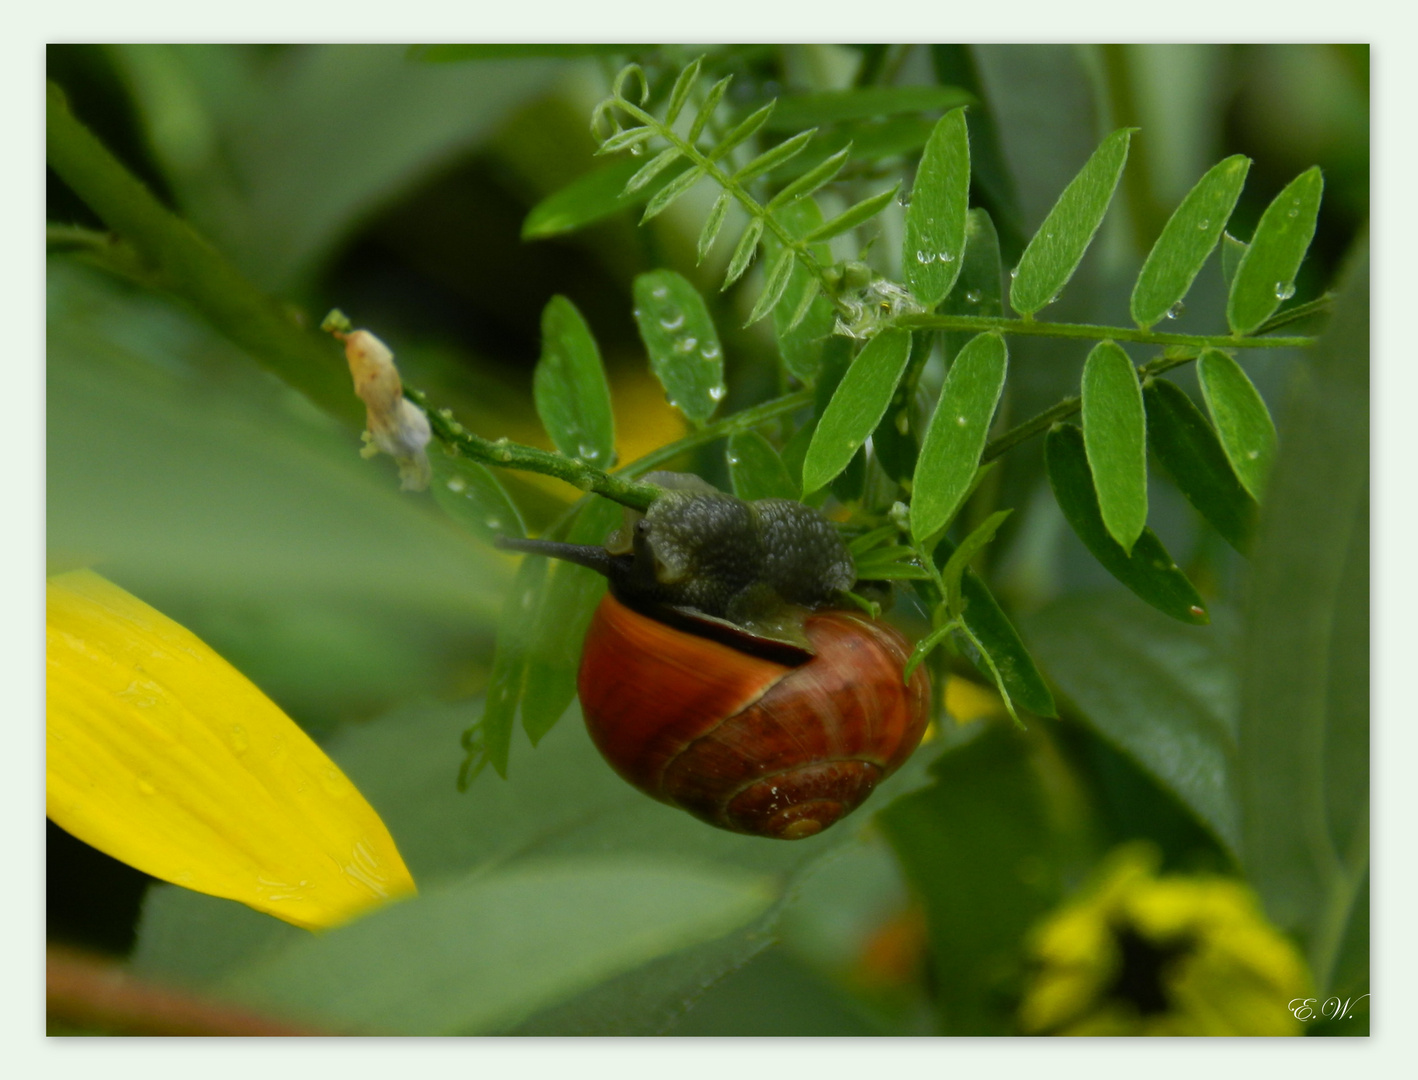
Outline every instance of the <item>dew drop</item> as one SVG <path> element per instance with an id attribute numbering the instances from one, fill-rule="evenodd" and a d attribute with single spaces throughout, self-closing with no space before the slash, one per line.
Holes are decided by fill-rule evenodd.
<path id="1" fill-rule="evenodd" d="M 1287 216 L 1288 218 L 1293 219 L 1297 217 L 1299 211 L 1297 206 L 1292 206 L 1292 208 L 1288 211 Z"/>
<path id="2" fill-rule="evenodd" d="M 898 204 L 904 207 L 909 207 L 912 200 L 912 192 L 902 190 L 898 195 L 897 200 Z"/>
<path id="3" fill-rule="evenodd" d="M 1198 229 L 1202 231 L 1209 229 L 1210 225 L 1210 219 L 1202 219 L 1198 224 Z"/>
<path id="4" fill-rule="evenodd" d="M 485 526 L 489 529 L 495 531 L 502 528 L 502 523 L 500 519 L 494 517 L 486 519 Z"/>
<path id="5" fill-rule="evenodd" d="M 1191 605 L 1188 610 L 1191 615 L 1199 617 L 1204 615 L 1205 611 L 1199 606 L 1195 605 Z"/>
<path id="6" fill-rule="evenodd" d="M 951 252 L 941 252 L 938 257 L 940 262 L 945 263 L 950 263 L 954 261 L 955 257 Z"/>
<path id="7" fill-rule="evenodd" d="M 630 154 L 635 157 L 644 156 L 645 150 L 643 143 L 637 143 L 632 145 L 629 149 Z"/>
<path id="8" fill-rule="evenodd" d="M 722 383 L 709 389 L 708 394 L 711 400 L 717 402 L 723 399 L 726 393 L 726 388 Z"/>
<path id="9" fill-rule="evenodd" d="M 1276 282 L 1274 292 L 1277 299 L 1282 301 L 1290 299 L 1295 293 L 1295 287 L 1293 283 Z"/>
<path id="10" fill-rule="evenodd" d="M 849 449 L 854 451 L 861 446 L 861 439 L 850 439 L 847 444 Z"/>
<path id="11" fill-rule="evenodd" d="M 1017 279 L 1019 272 L 1018 265 L 1010 270 L 1010 277 L 1013 281 L 1013 279 Z"/>
<path id="12" fill-rule="evenodd" d="M 1054 237 L 1054 233 L 1051 231 L 1045 233 L 1045 238 L 1051 241 Z"/>
<path id="13" fill-rule="evenodd" d="M 689 336 L 678 340 L 675 344 L 675 351 L 679 353 L 689 353 L 695 350 L 698 346 L 698 339 L 692 336 Z"/>
<path id="14" fill-rule="evenodd" d="M 578 457 L 589 462 L 599 459 L 600 453 L 596 447 L 585 443 L 580 443 L 577 449 Z"/>
<path id="15" fill-rule="evenodd" d="M 1185 311 L 1185 305 L 1180 299 L 1170 306 L 1166 313 L 1166 319 L 1173 320 L 1177 318 Z"/>
<path id="16" fill-rule="evenodd" d="M 978 304 L 982 299 L 982 295 L 981 290 L 975 289 L 971 289 L 965 293 L 965 300 L 971 304 Z"/>
<path id="17" fill-rule="evenodd" d="M 681 328 L 684 324 L 685 319 L 683 313 L 676 309 L 670 308 L 660 320 L 660 326 L 667 331 L 675 331 Z"/>
<path id="18" fill-rule="evenodd" d="M 1250 460 L 1254 460 L 1258 459 L 1259 455 L 1259 450 L 1251 450 L 1247 452 L 1247 458 Z"/>
<path id="19" fill-rule="evenodd" d="M 967 416 L 963 415 L 959 415 L 957 418 L 957 424 L 961 426 L 967 425 L 968 421 Z"/>
<path id="20" fill-rule="evenodd" d="M 462 493 L 466 488 L 466 481 L 461 477 L 456 476 L 449 479 L 446 484 L 447 489 L 455 493 Z"/>
<path id="21" fill-rule="evenodd" d="M 732 467 L 740 464 L 741 459 L 737 455 L 729 454 L 726 457 L 727 464 Z"/>
<path id="22" fill-rule="evenodd" d="M 935 254 L 921 250 L 917 250 L 916 255 L 916 259 L 919 264 L 928 265 L 936 260 Z"/>
<path id="23" fill-rule="evenodd" d="M 701 350 L 701 355 L 704 360 L 711 362 L 718 359 L 721 354 L 719 346 L 713 343 L 708 343 Z"/>
<path id="24" fill-rule="evenodd" d="M 665 286 L 658 286 L 652 290 L 652 296 L 657 299 L 663 299 L 668 296 L 668 288 Z"/>

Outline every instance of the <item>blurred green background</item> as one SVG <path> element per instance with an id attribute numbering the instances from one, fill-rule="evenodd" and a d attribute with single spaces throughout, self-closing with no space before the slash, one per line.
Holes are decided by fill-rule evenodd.
<path id="1" fill-rule="evenodd" d="M 1266 648 L 1255 621 L 1299 617 L 1279 606 L 1257 611 L 1251 569 L 1207 529 L 1165 479 L 1154 480 L 1152 525 L 1208 598 L 1215 621 L 1201 632 L 1171 624 L 1120 590 L 1072 536 L 1046 491 L 1037 441 L 1006 459 L 998 498 L 1018 508 L 987 570 L 1066 705 L 1063 721 L 1036 721 L 1021 739 L 990 718 L 948 730 L 901 780 L 888 813 L 831 845 L 760 854 L 645 801 L 599 773 L 573 714 L 533 753 L 518 735 L 509 782 L 486 773 L 468 797 L 454 793 L 459 731 L 478 716 L 501 599 L 515 565 L 455 527 L 426 496 L 400 494 L 389 459 L 361 460 L 358 433 L 275 380 L 182 303 L 98 267 L 53 236 L 48 267 L 47 527 L 50 567 L 89 564 L 200 635 L 326 745 L 386 819 L 421 884 L 532 856 L 657 860 L 684 853 L 767 886 L 769 899 L 729 937 L 693 936 L 530 996 L 518 1015 L 483 1017 L 484 1031 L 819 1035 L 1005 1031 L 1020 977 L 1019 937 L 1118 842 L 1142 837 L 1161 847 L 1167 869 L 1236 872 L 1241 831 L 1234 739 Z M 542 307 L 554 293 L 571 297 L 597 336 L 615 392 L 623 460 L 675 438 L 682 430 L 649 377 L 631 313 L 634 275 L 669 265 L 701 286 L 725 340 L 730 411 L 775 394 L 772 327 L 739 328 L 757 287 L 717 292 L 728 244 L 696 268 L 692 246 L 712 195 L 695 193 L 642 229 L 628 211 L 566 235 L 523 241 L 523 219 L 544 198 L 597 167 L 588 115 L 628 56 L 670 71 L 703 52 L 735 78 L 731 104 L 871 82 L 960 84 L 978 97 L 976 198 L 996 218 L 1008 267 L 1066 182 L 1109 129 L 1140 126 L 1119 204 L 1052 320 L 1127 323 L 1127 291 L 1151 239 L 1196 178 L 1220 157 L 1241 152 L 1255 161 L 1229 231 L 1244 238 L 1278 189 L 1313 163 L 1325 171 L 1324 206 L 1295 301 L 1332 289 L 1369 216 L 1368 48 L 1306 44 L 1275 46 L 842 46 L 486 48 L 478 58 L 436 64 L 395 46 L 52 45 L 47 67 L 82 122 L 256 283 L 313 326 L 336 304 L 395 348 L 404 377 L 480 434 L 545 445 L 530 399 Z M 49 827 L 49 938 L 129 959 L 149 975 L 270 1004 L 280 973 L 252 974 L 251 956 L 299 965 L 299 933 L 246 910 L 149 881 Z M 1334 694 L 1367 694 L 1367 567 L 1334 550 L 1344 588 L 1334 607 Z M 1084 349 L 1023 340 L 1010 356 L 1015 422 L 1076 388 Z M 1277 351 L 1246 363 L 1290 441 L 1303 446 L 1293 375 L 1312 361 Z M 535 530 L 581 493 L 551 480 L 506 478 Z M 1172 330 L 1217 333 L 1224 283 L 1208 266 Z M 1367 698 L 1341 703 L 1355 722 L 1334 745 L 1367 805 Z M 46 213 L 51 226 L 104 226 L 52 172 Z M 1349 927 L 1340 983 L 1367 992 L 1367 916 Z M 683 463 L 723 482 L 722 446 Z M 910 176 L 910 151 L 874 167 Z M 1267 548 L 1255 560 L 1284 567 L 1287 551 Z"/>

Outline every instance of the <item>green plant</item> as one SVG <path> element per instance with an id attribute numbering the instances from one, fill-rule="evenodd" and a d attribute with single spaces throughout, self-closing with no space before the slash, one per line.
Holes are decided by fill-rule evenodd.
<path id="1" fill-rule="evenodd" d="M 936 684 L 939 737 L 871 805 L 930 926 L 930 1031 L 1013 1032 L 1028 973 L 1025 934 L 1116 841 L 1142 836 L 1160 845 L 1171 870 L 1204 866 L 1247 878 L 1275 922 L 1303 945 L 1318 992 L 1352 992 L 1367 980 L 1367 708 L 1359 634 L 1364 621 L 1366 280 L 1356 268 L 1330 286 L 1305 260 L 1321 214 L 1321 171 L 1308 167 L 1260 206 L 1246 189 L 1250 159 L 1235 153 L 1189 177 L 1169 213 L 1138 188 L 1148 134 L 1115 93 L 1116 129 L 1073 153 L 1070 176 L 1035 160 L 1039 180 L 1020 167 L 998 81 L 983 80 L 963 50 L 928 49 L 933 81 L 908 86 L 889 78 L 903 51 L 865 49 L 854 79 L 803 93 L 777 93 L 787 60 L 775 50 L 606 49 L 605 99 L 591 110 L 599 165 L 543 194 L 522 222 L 525 241 L 576 238 L 633 210 L 646 247 L 625 288 L 649 369 L 688 427 L 684 437 L 619 466 L 605 339 L 566 295 L 546 301 L 531 398 L 553 450 L 490 437 L 402 355 L 407 398 L 428 413 L 433 500 L 481 541 L 503 534 L 600 544 L 627 507 L 644 510 L 660 491 L 646 476 L 670 465 L 707 475 L 743 498 L 796 498 L 828 511 L 848 542 L 859 580 L 847 599 L 875 612 L 890 594 Z M 357 984 L 375 954 L 397 971 L 400 1030 L 657 1030 L 675 1006 L 764 947 L 804 870 L 830 849 L 864 858 L 859 834 L 827 835 L 792 853 L 745 850 L 735 838 L 692 838 L 614 788 L 572 779 L 595 764 L 571 748 L 578 644 L 604 584 L 584 568 L 525 558 L 506 589 L 481 715 L 470 729 L 461 710 L 405 717 L 409 729 L 449 750 L 415 782 L 390 776 L 399 741 L 388 727 L 343 735 L 349 773 L 397 808 L 390 830 L 449 879 L 447 890 L 312 944 L 243 922 L 231 962 L 215 961 L 205 983 L 266 1008 L 301 1002 L 314 969 Z M 50 163 L 116 236 L 53 226 L 50 247 L 186 301 L 255 359 L 328 411 L 349 418 L 353 401 L 330 351 L 130 176 L 50 94 Z M 487 956 L 508 971 L 524 962 L 486 927 L 515 907 L 560 950 L 651 916 L 617 899 L 614 875 L 684 905 L 682 921 L 653 925 L 628 954 L 596 953 L 572 974 L 543 957 L 502 1008 L 481 976 L 431 1012 L 420 960 L 446 950 L 442 979 Z M 154 905 L 139 960 L 159 973 L 218 916 L 166 896 Z M 945 708 L 960 679 L 992 687 L 1022 733 Z M 416 807 L 417 789 L 452 781 L 453 732 L 463 729 L 462 804 L 441 820 Z M 549 513 L 506 470 L 541 473 L 576 486 L 585 497 Z M 331 1022 L 379 1027 L 378 994 L 313 1012 Z M 1305 370 L 1288 423 L 1270 420 L 1280 365 Z M 578 922 L 549 914 L 581 889 L 602 907 Z M 478 49 L 420 51 L 410 66 L 480 61 Z M 657 860 L 688 850 L 717 869 L 666 875 Z M 878 1030 L 905 1030 L 899 1002 L 865 1006 Z M 1043 570 L 1035 553 L 1067 544 L 1068 571 Z M 524 861 L 528 852 L 592 860 L 545 869 Z M 432 841 L 454 821 L 495 837 Z M 537 754 L 511 759 L 518 718 Z M 483 928 L 466 940 L 445 929 L 463 917 Z M 1119 79 L 1119 50 L 1101 51 L 1108 78 Z M 1131 591 L 1089 594 L 1108 575 Z M 1034 589 L 1030 574 L 1069 584 Z"/>

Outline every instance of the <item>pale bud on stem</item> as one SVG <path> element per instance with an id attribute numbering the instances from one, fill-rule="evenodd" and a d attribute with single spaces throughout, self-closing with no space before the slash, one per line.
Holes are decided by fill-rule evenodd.
<path id="1" fill-rule="evenodd" d="M 346 331 L 332 328 L 333 335 L 343 342 L 356 393 L 367 406 L 366 455 L 383 452 L 393 457 L 399 467 L 402 488 L 406 490 L 425 490 L 430 482 L 431 472 L 425 449 L 431 438 L 431 429 L 425 413 L 403 396 L 402 384 L 391 352 L 385 344 L 366 330 Z"/>

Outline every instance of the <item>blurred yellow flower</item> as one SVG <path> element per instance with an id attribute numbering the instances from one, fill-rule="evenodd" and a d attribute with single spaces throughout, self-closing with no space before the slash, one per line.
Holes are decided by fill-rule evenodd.
<path id="1" fill-rule="evenodd" d="M 1294 945 L 1266 922 L 1252 893 L 1237 881 L 1215 876 L 1156 876 L 1161 857 L 1151 844 L 1131 844 L 1118 849 L 1105 863 L 1094 885 L 1035 929 L 1029 948 L 1038 966 L 1021 1003 L 1021 1026 L 1030 1033 L 1070 1035 L 1298 1035 L 1302 1027 L 1288 1009 L 1288 1002 L 1309 992 L 1309 974 Z"/>
<path id="2" fill-rule="evenodd" d="M 415 885 L 381 819 L 333 762 L 255 686 L 189 631 L 93 572 L 82 569 L 50 578 L 47 585 L 47 814 L 55 823 L 81 840 L 157 878 L 242 903 L 307 929 L 330 928 L 390 900 L 415 893 Z"/>

